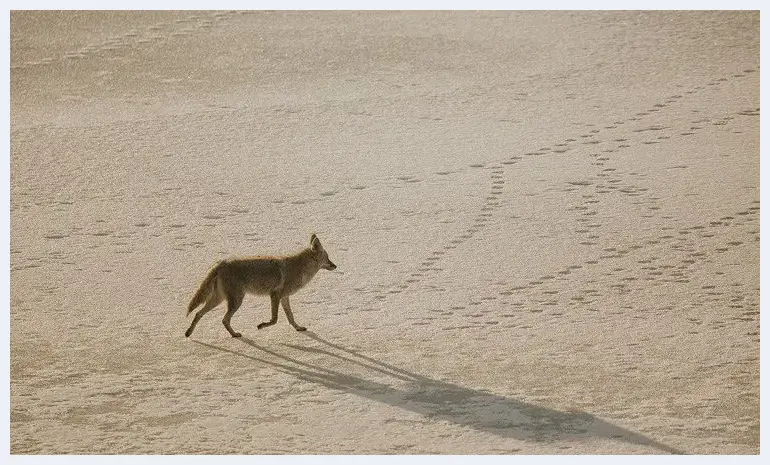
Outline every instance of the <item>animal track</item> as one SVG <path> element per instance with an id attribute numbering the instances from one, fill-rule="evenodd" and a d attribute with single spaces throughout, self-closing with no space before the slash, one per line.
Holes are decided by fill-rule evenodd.
<path id="1" fill-rule="evenodd" d="M 177 37 L 188 36 L 199 31 L 204 32 L 211 28 L 223 24 L 242 12 L 229 11 L 218 13 L 209 13 L 203 16 L 194 15 L 174 20 L 172 25 L 166 22 L 160 22 L 140 30 L 130 30 L 121 35 L 107 38 L 100 43 L 92 44 L 86 44 L 75 50 L 66 51 L 60 56 L 47 57 L 36 61 L 30 61 L 11 65 L 10 70 L 20 70 L 50 65 L 61 62 L 105 57 L 126 50 L 151 46 L 172 40 Z"/>
<path id="2" fill-rule="evenodd" d="M 626 173 L 614 168 L 603 168 L 604 164 L 611 160 L 611 155 L 637 145 L 653 145 L 666 143 L 677 133 L 675 127 L 656 124 L 641 125 L 643 121 L 682 103 L 691 96 L 729 81 L 722 77 L 704 86 L 698 86 L 666 98 L 662 103 L 655 103 L 649 108 L 625 119 L 615 121 L 610 125 L 590 129 L 585 133 L 501 160 L 497 163 L 487 165 L 479 163 L 469 164 L 470 168 L 482 168 L 490 170 L 489 193 L 471 222 L 473 226 L 465 230 L 442 246 L 442 250 L 430 251 L 427 258 L 420 261 L 421 271 L 396 287 L 402 289 L 419 283 L 442 269 L 435 266 L 450 252 L 482 232 L 495 212 L 500 208 L 506 169 L 528 158 L 539 157 L 552 153 L 559 155 L 571 150 L 576 142 L 587 147 L 611 144 L 600 151 L 606 155 L 590 154 L 597 161 L 590 164 L 598 168 L 594 175 L 597 180 L 589 179 L 569 182 L 566 191 L 581 194 L 582 203 L 571 207 L 573 211 L 580 212 L 577 222 L 583 224 L 575 233 L 586 237 L 580 244 L 592 247 L 596 245 L 597 231 L 602 228 L 601 222 L 589 222 L 587 218 L 596 217 L 597 209 L 588 209 L 601 201 L 601 195 L 612 193 L 634 198 L 637 205 L 645 205 L 650 216 L 661 208 L 656 203 L 659 199 L 648 194 L 648 189 L 629 180 L 638 173 Z M 523 290 L 541 286 L 553 279 L 561 279 L 587 266 L 595 265 L 603 261 L 622 258 L 632 253 L 639 253 L 647 247 L 668 243 L 676 250 L 683 249 L 676 242 L 676 236 L 664 234 L 629 246 L 624 250 L 606 249 L 597 257 L 556 271 L 552 274 L 529 281 L 526 286 L 515 286 L 496 292 L 497 296 L 510 297 Z M 666 279 L 682 283 L 687 281 L 685 270 L 660 267 L 648 267 L 640 270 L 640 274 L 623 276 L 612 288 L 621 293 L 630 292 L 629 285 L 639 281 Z M 718 224 L 697 225 L 690 229 L 700 232 L 702 237 L 712 237 L 716 234 L 708 228 L 730 226 L 723 217 Z M 599 295 L 598 290 L 588 290 L 582 295 L 571 297 L 570 302 L 588 305 Z M 691 136 L 704 129 L 701 123 L 708 122 L 702 119 L 678 133 L 681 138 Z M 628 135 L 609 137 L 607 142 L 597 137 L 607 131 L 615 131 L 620 127 L 626 128 Z M 714 253 L 723 253 L 733 247 L 743 245 L 742 241 L 732 241 L 723 247 L 714 248 Z M 711 123 L 711 127 L 727 125 L 735 118 L 729 114 Z M 739 111 L 736 116 L 759 116 L 759 108 Z M 694 255 L 681 265 L 688 268 L 706 255 Z M 630 135 L 642 136 L 662 132 L 666 133 L 653 139 L 635 140 Z M 558 301 L 548 299 L 538 302 L 543 306 L 553 306 Z M 759 207 L 755 206 L 742 213 L 748 216 L 757 212 Z M 544 295 L 556 296 L 558 292 L 554 290 L 545 290 Z M 442 177 L 450 173 L 445 171 L 436 173 Z M 688 167 L 680 165 L 673 167 L 683 169 Z M 481 301 L 474 301 L 470 305 L 476 305 Z"/>
<path id="3" fill-rule="evenodd" d="M 677 238 L 673 236 L 664 234 L 656 238 L 648 239 L 628 247 L 628 250 L 619 250 L 615 248 L 605 248 L 603 252 L 611 252 L 607 254 L 600 254 L 598 258 L 587 260 L 580 264 L 571 265 L 556 272 L 555 275 L 567 275 L 576 270 L 599 264 L 605 261 L 622 258 L 631 253 L 642 254 L 647 247 L 668 244 L 669 249 L 681 251 L 688 254 L 688 258 L 681 260 L 682 266 L 666 265 L 652 265 L 660 259 L 654 256 L 636 261 L 641 265 L 639 269 L 645 277 L 627 275 L 619 277 L 619 283 L 609 286 L 622 293 L 630 291 L 626 284 L 641 280 L 647 282 L 652 281 L 682 283 L 690 282 L 689 276 L 694 270 L 693 266 L 699 262 L 708 260 L 711 255 L 704 250 L 694 251 L 695 244 L 702 244 L 699 240 L 693 239 L 687 247 L 675 243 Z M 552 279 L 554 275 L 548 275 L 542 279 L 529 281 L 526 286 L 515 286 L 498 292 L 499 295 L 508 296 L 515 295 L 519 291 L 533 290 L 545 284 L 544 278 Z M 698 233 L 701 238 L 713 238 L 716 234 L 708 234 L 713 228 L 727 228 L 727 224 L 712 221 L 707 224 L 691 226 L 689 229 Z M 601 293 L 596 289 L 584 289 L 579 295 L 570 297 L 569 300 L 581 305 L 587 305 L 593 302 L 592 298 L 600 297 Z M 745 245 L 745 241 L 733 240 L 725 242 L 723 246 L 714 246 L 713 253 L 724 253 L 733 248 Z M 613 275 L 626 270 L 618 267 L 612 269 Z M 553 290 L 544 290 L 543 293 L 554 295 L 559 293 Z M 753 210 L 752 217 L 747 221 L 752 222 L 758 221 Z M 758 231 L 751 231 L 747 234 L 758 234 Z M 705 286 L 706 289 L 713 289 L 713 286 Z"/>

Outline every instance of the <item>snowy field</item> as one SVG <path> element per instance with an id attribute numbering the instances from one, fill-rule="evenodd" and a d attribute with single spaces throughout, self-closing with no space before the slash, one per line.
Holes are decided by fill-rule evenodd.
<path id="1" fill-rule="evenodd" d="M 759 12 L 154 12 L 13 12 L 10 19 L 10 452 L 16 454 L 759 454 L 759 77 Z M 221 322 L 224 308 L 203 317 L 191 339 L 185 338 L 187 304 L 212 263 L 227 256 L 290 253 L 306 247 L 311 233 L 317 233 L 338 269 L 321 272 L 291 300 L 295 318 L 308 332 L 295 332 L 281 311 L 277 325 L 257 331 L 270 314 L 268 297 L 248 296 L 231 323 L 244 337 L 231 339 Z"/>

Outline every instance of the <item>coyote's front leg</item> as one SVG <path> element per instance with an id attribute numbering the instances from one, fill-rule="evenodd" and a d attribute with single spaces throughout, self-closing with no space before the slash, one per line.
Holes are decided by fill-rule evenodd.
<path id="1" fill-rule="evenodd" d="M 288 320 L 291 325 L 298 331 L 305 331 L 306 328 L 298 325 L 294 320 L 289 301 L 289 297 L 288 296 L 281 299 L 281 303 L 285 311 Z"/>
<path id="2" fill-rule="evenodd" d="M 258 325 L 258 329 L 260 329 L 273 325 L 277 322 L 278 313 L 278 309 L 280 298 L 277 293 L 270 294 L 271 300 L 271 309 L 272 313 L 270 321 L 261 323 Z"/>

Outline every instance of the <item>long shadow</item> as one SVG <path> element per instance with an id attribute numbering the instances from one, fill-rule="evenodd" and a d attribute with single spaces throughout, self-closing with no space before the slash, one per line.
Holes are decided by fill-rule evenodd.
<path id="1" fill-rule="evenodd" d="M 321 344 L 340 353 L 322 348 L 283 344 L 294 350 L 309 352 L 335 358 L 351 365 L 356 365 L 393 378 L 397 387 L 308 363 L 260 346 L 244 336 L 238 340 L 270 356 L 288 363 L 258 357 L 198 341 L 193 341 L 207 347 L 247 358 L 273 367 L 278 370 L 303 380 L 418 413 L 430 419 L 443 420 L 503 437 L 536 442 L 548 442 L 570 438 L 591 437 L 604 437 L 654 448 L 660 453 L 679 454 L 683 452 L 642 435 L 614 425 L 587 413 L 577 412 L 564 412 L 538 406 L 517 400 L 432 379 L 391 365 L 325 340 L 309 330 L 305 335 Z"/>

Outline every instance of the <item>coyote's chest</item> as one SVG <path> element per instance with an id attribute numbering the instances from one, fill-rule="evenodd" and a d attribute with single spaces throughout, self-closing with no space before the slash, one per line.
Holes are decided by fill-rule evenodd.
<path id="1" fill-rule="evenodd" d="M 314 267 L 304 267 L 297 270 L 287 270 L 287 274 L 284 283 L 284 294 L 290 294 L 296 292 L 307 284 L 314 276 L 317 273 L 318 269 Z"/>

